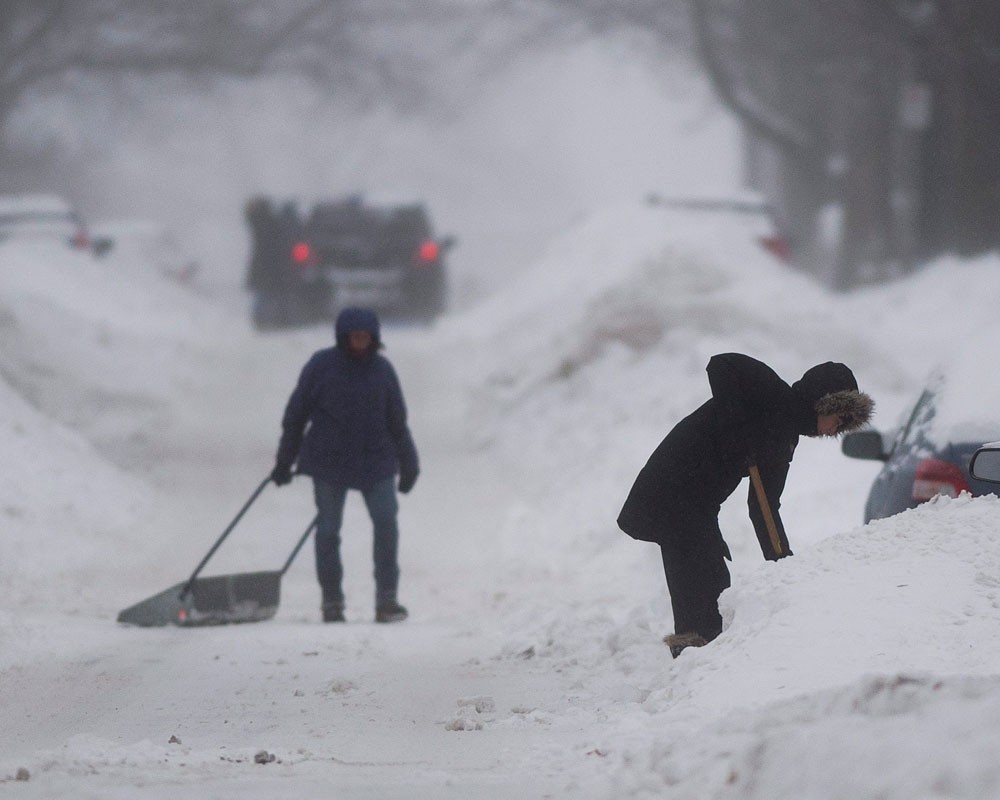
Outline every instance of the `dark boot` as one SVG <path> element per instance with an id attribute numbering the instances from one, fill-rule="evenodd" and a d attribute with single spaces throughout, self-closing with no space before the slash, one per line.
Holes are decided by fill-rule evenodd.
<path id="1" fill-rule="evenodd" d="M 700 647 L 704 646 L 708 643 L 706 639 L 696 632 L 687 632 L 689 633 L 673 634 L 664 637 L 664 642 L 669 647 L 672 657 L 676 659 L 685 648 L 690 647 Z"/>
<path id="2" fill-rule="evenodd" d="M 379 623 L 386 623 L 399 622 L 404 620 L 408 617 L 408 613 L 407 609 L 394 600 L 380 603 L 376 610 L 375 621 Z"/>
<path id="3" fill-rule="evenodd" d="M 343 604 L 329 604 L 322 607 L 323 623 L 330 623 L 345 622 L 344 609 Z"/>

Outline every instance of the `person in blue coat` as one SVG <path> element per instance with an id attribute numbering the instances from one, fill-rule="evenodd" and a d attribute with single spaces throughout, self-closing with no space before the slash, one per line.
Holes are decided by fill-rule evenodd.
<path id="1" fill-rule="evenodd" d="M 317 574 L 322 593 L 322 611 L 324 622 L 344 622 L 343 570 L 340 554 L 340 532 L 347 490 L 361 491 L 373 524 L 377 622 L 397 622 L 407 618 L 407 609 L 398 603 L 398 491 L 405 494 L 413 488 L 419 473 L 418 454 L 407 424 L 407 413 L 400 382 L 389 360 L 377 352 L 382 348 L 379 319 L 373 310 L 347 307 L 339 315 L 335 326 L 336 346 L 318 351 L 306 363 L 284 410 L 280 443 L 271 477 L 279 487 L 292 481 L 292 472 L 312 476 L 318 517 L 315 545 Z"/>

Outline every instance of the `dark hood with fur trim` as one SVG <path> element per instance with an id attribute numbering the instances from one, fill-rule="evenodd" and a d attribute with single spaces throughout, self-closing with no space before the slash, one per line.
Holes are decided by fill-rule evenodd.
<path id="1" fill-rule="evenodd" d="M 853 373 L 846 365 L 836 362 L 826 362 L 808 369 L 799 381 L 792 384 L 792 390 L 798 395 L 808 402 L 817 415 L 838 415 L 841 419 L 841 424 L 838 432 L 850 432 L 863 427 L 871 418 L 874 408 L 874 402 L 870 396 L 859 391 L 857 382 Z"/>

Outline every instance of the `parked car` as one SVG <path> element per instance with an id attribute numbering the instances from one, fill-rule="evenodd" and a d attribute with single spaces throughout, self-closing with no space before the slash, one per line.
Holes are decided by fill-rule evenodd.
<path id="1" fill-rule="evenodd" d="M 842 452 L 849 457 L 885 462 L 870 490 L 864 509 L 865 522 L 894 515 L 941 495 L 956 497 L 963 491 L 975 495 L 994 493 L 997 488 L 970 473 L 970 461 L 983 442 L 1000 439 L 1000 402 L 981 397 L 981 392 L 963 390 L 964 381 L 939 371 L 934 373 L 897 428 L 886 432 L 868 429 L 847 434 L 842 441 Z"/>
<path id="2" fill-rule="evenodd" d="M 760 194 L 749 192 L 721 197 L 712 196 L 698 197 L 691 196 L 675 197 L 664 196 L 654 192 L 646 195 L 647 205 L 677 211 L 697 212 L 707 215 L 713 215 L 730 220 L 748 233 L 758 245 L 782 263 L 792 263 L 794 259 L 790 241 L 782 232 L 773 209 Z"/>
<path id="3" fill-rule="evenodd" d="M 185 247 L 173 229 L 157 221 L 139 218 L 123 218 L 102 221 L 91 226 L 91 231 L 97 241 L 103 239 L 114 242 L 114 262 L 123 265 L 133 264 L 148 267 L 175 282 L 189 285 L 194 284 L 201 271 L 201 264 Z"/>
<path id="4" fill-rule="evenodd" d="M 65 199 L 54 195 L 28 195 L 0 195 L 0 241 L 13 239 L 24 240 L 50 240 L 61 241 L 71 248 L 89 251 L 98 257 L 106 254 L 114 244 L 112 239 L 105 237 L 91 237 L 81 217 Z"/>
<path id="5" fill-rule="evenodd" d="M 396 316 L 430 320 L 445 310 L 447 303 L 447 271 L 445 255 L 455 243 L 453 236 L 436 237 L 426 208 L 420 203 L 380 205 L 369 204 L 357 196 L 315 204 L 304 220 L 299 220 L 291 203 L 278 209 L 264 197 L 247 206 L 251 230 L 274 230 L 271 240 L 285 243 L 267 256 L 269 264 L 262 264 L 257 252 L 251 260 L 254 275 L 248 282 L 255 293 L 254 324 L 259 328 L 299 325 L 334 318 L 341 308 L 353 305 L 368 306 Z"/>
<path id="6" fill-rule="evenodd" d="M 1000 483 L 1000 441 L 988 443 L 982 446 L 975 452 L 970 463 L 970 473 L 975 479 L 992 483 Z"/>

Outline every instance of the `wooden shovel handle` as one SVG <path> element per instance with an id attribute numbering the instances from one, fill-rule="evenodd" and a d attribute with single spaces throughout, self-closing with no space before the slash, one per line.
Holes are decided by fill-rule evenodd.
<path id="1" fill-rule="evenodd" d="M 765 491 L 758 467 L 753 463 L 749 467 L 749 475 L 761 509 L 771 542 L 777 556 L 780 557 L 784 554 L 776 524 Z"/>

